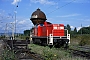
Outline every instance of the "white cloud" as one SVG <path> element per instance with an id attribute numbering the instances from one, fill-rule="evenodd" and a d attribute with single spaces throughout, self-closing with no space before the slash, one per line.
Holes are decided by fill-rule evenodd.
<path id="1" fill-rule="evenodd" d="M 71 30 L 72 29 L 76 28 L 74 26 L 70 26 Z"/>
<path id="2" fill-rule="evenodd" d="M 14 5 L 17 5 L 19 3 L 17 2 L 21 2 L 21 0 L 15 0 L 11 3 Z"/>
<path id="3" fill-rule="evenodd" d="M 20 21 L 19 20 L 18 24 L 25 24 L 27 22 L 24 20 Z"/>
<path id="4" fill-rule="evenodd" d="M 25 18 L 21 19 L 19 19 L 17 23 L 17 32 L 22 33 L 23 33 L 24 30 L 28 30 L 28 29 L 32 28 L 33 25 L 31 21 L 29 20 L 31 19 Z"/>
<path id="5" fill-rule="evenodd" d="M 88 26 L 84 26 L 86 27 L 90 27 L 90 25 L 86 25 Z"/>
<path id="6" fill-rule="evenodd" d="M 70 17 L 79 16 L 81 14 L 74 13 L 76 14 L 72 14 L 61 16 L 56 16 L 59 17 Z"/>
<path id="7" fill-rule="evenodd" d="M 84 26 L 80 27 L 82 26 L 77 27 L 77 31 L 78 31 L 83 27 L 90 27 L 90 25 L 86 25 L 88 26 Z"/>
<path id="8" fill-rule="evenodd" d="M 77 31 L 78 31 L 83 27 L 77 27 Z"/>
<path id="9" fill-rule="evenodd" d="M 55 5 L 56 3 L 54 1 L 44 0 L 29 0 L 34 3 L 46 4 Z"/>

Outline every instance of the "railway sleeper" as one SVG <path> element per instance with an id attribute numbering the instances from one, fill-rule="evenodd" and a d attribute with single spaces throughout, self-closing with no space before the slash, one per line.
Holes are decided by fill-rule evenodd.
<path id="1" fill-rule="evenodd" d="M 77 50 L 72 50 L 73 55 L 78 56 L 85 57 L 89 59 L 90 59 L 90 52 L 81 51 Z"/>
<path id="2" fill-rule="evenodd" d="M 12 49 L 18 49 L 24 47 L 22 48 L 26 49 L 28 48 L 28 44 L 30 44 L 30 40 L 6 40 L 6 42 L 10 47 Z"/>

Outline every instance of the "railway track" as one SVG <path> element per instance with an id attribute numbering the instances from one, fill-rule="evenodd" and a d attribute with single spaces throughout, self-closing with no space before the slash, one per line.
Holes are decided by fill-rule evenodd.
<path id="1" fill-rule="evenodd" d="M 78 48 L 72 48 L 74 49 L 71 48 L 67 50 L 70 50 L 70 53 L 75 56 L 86 57 L 84 58 L 90 59 L 90 47 L 78 46 Z"/>
<path id="2" fill-rule="evenodd" d="M 44 59 L 40 57 L 42 56 L 38 56 L 40 55 L 34 53 L 29 50 L 21 50 L 23 49 L 19 50 L 16 52 L 15 51 L 16 56 L 18 59 L 19 60 L 42 60 Z"/>
<path id="3" fill-rule="evenodd" d="M 16 56 L 18 59 L 16 60 L 44 60 L 43 57 L 42 59 L 40 55 L 39 57 L 39 55 L 34 53 L 29 50 L 31 49 L 26 49 L 26 46 L 28 45 L 16 44 L 20 47 L 18 48 L 17 46 L 17 48 L 13 46 L 13 47 L 17 49 L 13 49 L 14 51 L 16 55 Z M 90 47 L 86 46 L 77 46 L 73 47 L 73 49 L 71 48 L 68 49 L 69 53 L 70 53 L 74 56 L 78 56 L 88 58 L 86 59 L 90 59 Z M 10 47 L 12 46 L 8 45 L 7 41 L 4 40 L 5 43 L 6 41 L 7 45 L 10 49 L 11 49 L 13 48 L 10 48 Z M 20 44 L 20 41 L 19 42 Z M 25 48 L 22 48 L 23 47 Z"/>
<path id="4" fill-rule="evenodd" d="M 29 51 L 31 50 L 27 48 L 27 42 L 26 44 L 25 41 L 18 41 L 19 42 L 13 41 L 13 44 L 12 41 L 4 39 L 3 41 L 4 41 L 6 45 L 9 50 L 14 51 L 16 58 L 16 60 L 43 60 L 45 59 L 41 58 L 41 56 L 37 54 L 34 54 L 36 53 Z M 22 44 L 23 42 L 24 42 L 24 44 Z"/>

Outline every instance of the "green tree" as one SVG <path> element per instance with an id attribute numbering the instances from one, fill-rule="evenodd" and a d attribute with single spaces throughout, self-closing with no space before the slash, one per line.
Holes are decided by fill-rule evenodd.
<path id="1" fill-rule="evenodd" d="M 24 35 L 29 36 L 30 34 L 30 30 L 24 30 Z"/>
<path id="2" fill-rule="evenodd" d="M 69 24 L 68 23 L 66 27 L 69 33 L 71 32 L 71 29 Z"/>
<path id="3" fill-rule="evenodd" d="M 82 27 L 78 32 L 78 34 L 90 34 L 90 26 L 88 27 Z"/>
<path id="4" fill-rule="evenodd" d="M 77 28 L 75 26 L 74 30 L 74 34 L 77 34 Z"/>
<path id="5" fill-rule="evenodd" d="M 33 32 L 34 28 L 33 26 L 30 30 L 24 30 L 24 35 L 29 36 L 30 36 L 31 32 Z"/>

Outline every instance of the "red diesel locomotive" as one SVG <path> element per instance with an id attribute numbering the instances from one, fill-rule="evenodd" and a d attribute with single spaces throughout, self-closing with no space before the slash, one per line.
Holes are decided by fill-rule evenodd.
<path id="1" fill-rule="evenodd" d="M 31 21 L 33 22 L 34 26 L 34 31 L 33 29 L 34 34 L 32 35 L 32 39 L 33 43 L 44 45 L 47 45 L 54 46 L 52 45 L 60 47 L 61 46 L 68 47 L 68 43 L 70 43 L 70 34 L 68 34 L 68 30 L 64 28 L 64 24 L 53 24 L 49 22 L 45 21 L 48 19 L 46 19 L 46 15 L 39 9 L 36 10 L 38 11 L 33 12 L 33 14 L 31 16 Z"/>

